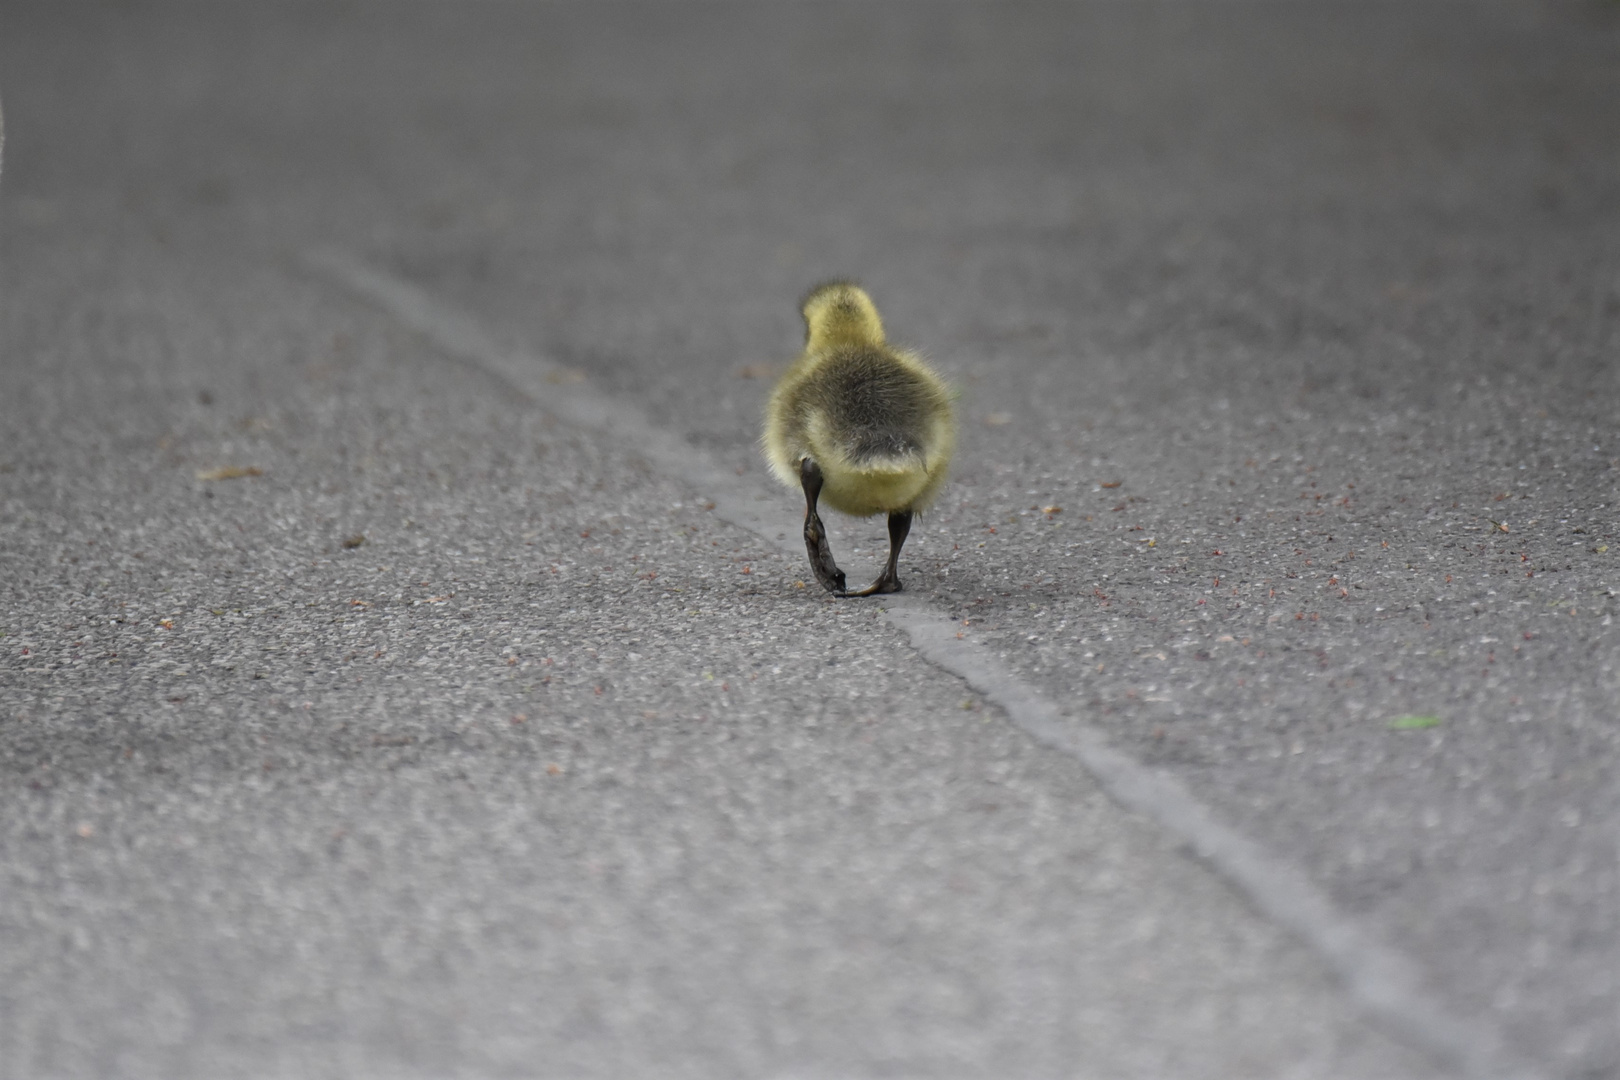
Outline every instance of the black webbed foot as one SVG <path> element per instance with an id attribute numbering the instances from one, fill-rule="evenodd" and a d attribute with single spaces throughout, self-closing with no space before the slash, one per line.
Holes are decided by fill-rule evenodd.
<path id="1" fill-rule="evenodd" d="M 897 565 L 900 552 L 908 535 L 913 515 L 911 511 L 890 512 L 888 519 L 890 539 L 890 551 L 885 568 L 876 580 L 866 588 L 846 595 L 858 597 L 884 593 L 902 592 L 903 586 L 897 574 Z"/>
<path id="2" fill-rule="evenodd" d="M 826 531 L 817 511 L 817 503 L 824 479 L 823 474 L 812 458 L 804 458 L 800 465 L 801 481 L 806 498 L 806 513 L 803 532 L 810 564 L 818 582 L 828 591 L 841 596 L 846 595 L 846 575 L 836 565 L 827 540 Z"/>
<path id="3" fill-rule="evenodd" d="M 843 593 L 848 597 L 863 597 L 878 594 L 899 592 L 903 590 L 903 586 L 898 577 L 886 571 L 872 583 L 861 590 Z"/>

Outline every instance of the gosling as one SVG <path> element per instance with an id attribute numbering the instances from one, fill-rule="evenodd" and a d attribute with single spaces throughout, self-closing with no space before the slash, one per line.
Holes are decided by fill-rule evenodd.
<path id="1" fill-rule="evenodd" d="M 778 383 L 769 399 L 762 445 L 774 473 L 787 487 L 802 489 L 806 502 L 804 536 L 809 560 L 819 584 L 837 596 L 865 596 L 902 590 L 896 565 L 915 513 L 931 505 L 944 480 L 956 439 L 950 387 L 915 354 L 888 346 L 879 314 L 868 294 L 854 283 L 838 281 L 815 288 L 801 305 L 807 333 L 804 351 Z M 855 592 L 847 592 L 845 573 L 836 566 L 818 510 L 818 500 L 857 518 L 887 512 L 890 547 L 886 567 L 870 586 Z"/>

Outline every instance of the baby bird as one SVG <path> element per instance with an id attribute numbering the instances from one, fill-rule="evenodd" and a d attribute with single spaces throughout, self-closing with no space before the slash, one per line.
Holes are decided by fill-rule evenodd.
<path id="1" fill-rule="evenodd" d="M 785 485 L 802 489 L 806 500 L 804 536 L 811 566 L 820 585 L 837 596 L 860 596 L 901 591 L 896 564 L 914 513 L 930 505 L 943 482 L 955 442 L 952 393 L 943 380 L 914 354 L 888 346 L 879 314 L 867 293 L 853 283 L 838 281 L 815 288 L 801 305 L 807 333 L 804 351 L 776 386 L 769 400 L 762 445 L 774 473 Z M 890 547 L 886 568 L 870 586 L 852 594 L 845 589 L 845 575 L 834 561 L 818 511 L 818 500 L 857 518 L 887 512 Z"/>

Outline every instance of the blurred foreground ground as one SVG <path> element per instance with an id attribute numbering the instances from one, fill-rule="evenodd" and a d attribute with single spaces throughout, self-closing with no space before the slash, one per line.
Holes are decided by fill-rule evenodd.
<path id="1" fill-rule="evenodd" d="M 557 423 L 307 269 L 306 252 L 333 245 L 398 275 L 687 437 L 798 518 L 753 449 L 768 368 L 797 350 L 796 298 L 816 279 L 851 274 L 872 289 L 894 337 L 922 349 L 963 388 L 961 468 L 906 550 L 905 581 L 1083 724 L 1185 782 L 1215 813 L 1307 873 L 1349 919 L 1419 963 L 1431 995 L 1552 1077 L 1620 1076 L 1620 691 L 1615 620 L 1620 316 L 1620 10 L 1611 4 L 715 5 L 9 3 L 0 14 L 0 78 L 8 129 L 0 219 L 0 1076 L 1426 1076 L 1439 1067 L 1366 1025 L 1321 963 L 1151 826 L 1113 806 L 1072 759 L 1038 747 L 861 605 L 796 587 L 807 568 L 705 513 L 703 500 L 624 448 Z M 881 556 L 881 524 L 849 523 L 834 544 L 854 580 Z"/>

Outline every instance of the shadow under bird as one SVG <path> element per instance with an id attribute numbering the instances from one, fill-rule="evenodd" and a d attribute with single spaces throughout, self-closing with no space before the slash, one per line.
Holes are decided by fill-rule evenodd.
<path id="1" fill-rule="evenodd" d="M 865 291 L 851 282 L 833 282 L 814 289 L 801 305 L 807 334 L 804 351 L 775 387 L 768 402 L 763 445 L 774 474 L 787 486 L 802 489 L 806 502 L 804 534 L 810 564 L 820 585 L 837 596 L 860 596 L 901 591 L 896 565 L 914 514 L 930 505 L 941 488 L 954 447 L 956 432 L 950 387 L 915 354 L 888 345 L 878 311 Z M 818 510 L 818 501 L 857 518 L 887 513 L 890 548 L 886 567 L 871 585 L 853 593 L 846 589 L 844 572 L 836 566 Z"/>

